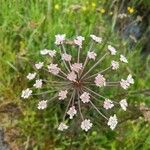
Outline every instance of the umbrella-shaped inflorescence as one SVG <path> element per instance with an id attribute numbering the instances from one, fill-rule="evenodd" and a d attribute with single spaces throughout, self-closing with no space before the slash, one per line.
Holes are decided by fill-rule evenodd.
<path id="1" fill-rule="evenodd" d="M 21 96 L 24 100 L 32 96 L 36 95 L 35 90 L 36 88 L 37 95 L 38 95 L 50 92 L 50 93 L 54 92 L 52 97 L 47 97 L 46 99 L 42 99 L 37 103 L 37 108 L 42 110 L 48 108 L 48 102 L 53 100 L 62 101 L 67 103 L 66 109 L 64 111 L 64 115 L 57 129 L 61 131 L 68 129 L 69 125 L 66 120 L 71 119 L 79 115 L 81 119 L 81 130 L 88 131 L 93 125 L 92 121 L 88 117 L 83 114 L 82 109 L 88 104 L 95 109 L 97 113 L 107 121 L 107 125 L 113 130 L 117 126 L 118 120 L 116 114 L 106 116 L 104 112 L 100 110 L 99 106 L 96 106 L 95 101 L 103 102 L 102 109 L 106 111 L 113 108 L 116 105 L 121 106 L 122 110 L 126 111 L 128 104 L 125 98 L 121 99 L 119 102 L 115 101 L 104 95 L 105 93 L 102 95 L 94 90 L 98 88 L 102 88 L 113 87 L 118 86 L 127 91 L 130 85 L 134 83 L 134 79 L 133 79 L 131 74 L 127 75 L 127 77 L 117 81 L 109 81 L 105 76 L 105 74 L 108 70 L 111 76 L 111 70 L 113 73 L 120 68 L 120 63 L 129 63 L 126 57 L 118 52 L 113 46 L 107 44 L 107 48 L 102 56 L 98 56 L 98 54 L 93 48 L 94 45 L 102 45 L 103 42 L 101 37 L 98 37 L 94 35 L 90 35 L 91 41 L 90 47 L 85 56 L 83 53 L 83 43 L 85 40 L 85 38 L 81 36 L 77 36 L 73 41 L 71 46 L 76 48 L 76 55 L 72 54 L 70 50 L 67 49 L 66 34 L 59 34 L 55 36 L 55 45 L 61 48 L 58 55 L 55 50 L 51 50 L 45 49 L 40 51 L 40 54 L 45 57 L 51 58 L 51 63 L 39 62 L 34 65 L 36 71 L 32 72 L 27 75 L 27 79 L 30 81 L 36 79 L 33 85 L 33 87 L 23 90 Z M 101 70 L 99 63 L 102 67 L 103 61 L 110 55 L 119 55 L 118 61 L 112 59 L 107 67 Z M 40 93 L 38 93 L 46 84 L 50 85 L 51 87 L 56 88 L 54 91 L 51 90 Z M 54 78 L 39 78 L 38 72 L 40 71 L 47 72 L 47 76 L 54 76 Z"/>

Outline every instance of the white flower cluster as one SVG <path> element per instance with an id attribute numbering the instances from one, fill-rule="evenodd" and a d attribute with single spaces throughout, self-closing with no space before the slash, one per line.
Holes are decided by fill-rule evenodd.
<path id="1" fill-rule="evenodd" d="M 118 13 L 118 17 L 119 19 L 123 19 L 127 17 L 127 14 L 123 13 L 119 14 Z"/>
<path id="2" fill-rule="evenodd" d="M 126 90 L 127 89 L 128 89 L 131 84 L 134 84 L 134 79 L 133 79 L 131 74 L 129 74 L 126 80 L 122 79 L 121 78 L 120 84 L 122 88 Z"/>
<path id="3" fill-rule="evenodd" d="M 123 99 L 118 102 L 111 99 L 102 95 L 97 92 L 94 92 L 95 88 L 104 88 L 110 87 L 119 86 L 126 90 L 130 85 L 134 84 L 134 80 L 131 74 L 127 75 L 127 79 L 122 79 L 119 81 L 110 81 L 106 78 L 104 73 L 108 70 L 113 70 L 113 72 L 119 69 L 122 63 L 128 64 L 127 58 L 124 55 L 120 54 L 119 57 L 120 62 L 113 59 L 107 69 L 101 70 L 97 70 L 101 67 L 99 65 L 102 61 L 108 54 L 112 55 L 111 57 L 118 54 L 117 49 L 110 45 L 107 45 L 107 50 L 105 56 L 99 57 L 95 50 L 91 49 L 91 45 L 89 50 L 87 51 L 86 56 L 83 63 L 80 55 L 82 54 L 82 50 L 83 42 L 85 38 L 81 36 L 78 36 L 73 40 L 75 45 L 77 46 L 77 59 L 69 53 L 66 49 L 65 45 L 66 35 L 64 34 L 59 34 L 55 36 L 55 44 L 61 49 L 59 58 L 63 61 L 55 61 L 56 54 L 56 50 L 52 50 L 44 49 L 39 52 L 44 57 L 48 57 L 50 61 L 49 63 L 41 62 L 35 63 L 34 67 L 37 72 L 30 73 L 26 76 L 29 81 L 33 82 L 33 87 L 23 90 L 21 96 L 24 99 L 26 99 L 33 95 L 37 93 L 32 94 L 36 89 L 39 91 L 46 88 L 49 89 L 50 86 L 46 87 L 47 83 L 51 83 L 52 88 L 54 88 L 54 96 L 49 99 L 39 101 L 37 107 L 40 110 L 45 110 L 48 106 L 48 101 L 55 99 L 59 100 L 60 103 L 66 102 L 67 104 L 66 110 L 62 122 L 58 125 L 58 130 L 63 131 L 69 128 L 67 124 L 67 119 L 72 119 L 78 116 L 82 119 L 80 127 L 86 132 L 92 128 L 93 124 L 90 119 L 84 117 L 82 110 L 83 107 L 87 105 L 93 107 L 95 111 L 96 111 L 103 117 L 108 121 L 107 124 L 112 130 L 114 130 L 118 122 L 116 114 L 114 114 L 111 116 L 107 116 L 102 112 L 99 109 L 95 104 L 95 99 L 101 102 L 101 98 L 103 101 L 103 105 L 102 109 L 108 111 L 118 105 L 123 111 L 127 111 L 128 104 L 126 99 Z M 90 35 L 92 40 L 92 44 L 99 44 L 103 43 L 102 38 L 94 35 Z M 56 80 L 49 80 L 49 78 L 42 78 L 41 74 L 39 75 L 37 74 L 41 71 L 47 71 L 48 76 L 53 75 Z M 88 60 L 94 64 L 87 69 Z M 48 90 L 48 91 L 38 93 L 37 95 L 48 93 L 53 91 Z M 36 88 L 35 89 L 32 91 L 32 88 Z"/>

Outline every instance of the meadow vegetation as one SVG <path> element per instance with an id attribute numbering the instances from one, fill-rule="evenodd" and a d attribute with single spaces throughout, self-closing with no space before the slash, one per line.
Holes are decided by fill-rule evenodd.
<path id="1" fill-rule="evenodd" d="M 13 150 L 72 150 L 146 150 L 150 149 L 150 92 L 150 56 L 144 45 L 150 30 L 148 23 L 144 23 L 145 27 L 141 34 L 137 30 L 131 35 L 126 32 L 127 26 L 137 21 L 137 16 L 141 16 L 140 22 L 146 20 L 145 17 L 150 6 L 149 0 L 135 0 L 124 3 L 120 1 L 102 0 L 79 0 L 75 1 L 67 0 L 7 0 L 0 0 L 0 126 L 5 130 L 5 139 Z M 77 35 L 81 35 L 88 38 L 91 33 L 101 37 L 106 41 L 114 46 L 120 52 L 126 55 L 130 64 L 121 70 L 122 74 L 131 73 L 135 80 L 135 84 L 130 88 L 128 92 L 122 93 L 111 91 L 106 91 L 106 94 L 117 99 L 124 95 L 128 98 L 129 109 L 125 112 L 118 110 L 117 114 L 120 116 L 119 125 L 113 132 L 103 124 L 96 114 L 94 114 L 96 123 L 88 133 L 83 132 L 74 121 L 70 130 L 65 132 L 61 132 L 57 130 L 58 125 L 62 116 L 62 107 L 56 102 L 50 103 L 47 110 L 41 111 L 37 110 L 37 102 L 36 97 L 26 100 L 21 99 L 21 91 L 28 86 L 26 78 L 27 74 L 32 71 L 31 63 L 42 60 L 39 53 L 41 49 L 47 48 L 52 49 L 56 48 L 54 44 L 55 34 L 64 34 L 71 39 Z M 116 16 L 122 12 L 129 16 L 125 21 L 121 20 Z M 83 53 L 87 51 L 89 42 L 87 39 Z M 90 109 L 88 113 L 94 113 Z M 101 54 L 101 49 L 97 52 Z M 120 30 L 124 27 L 126 30 Z M 137 9 L 142 6 L 141 10 Z M 144 15 L 144 20 L 141 19 Z M 136 37 L 137 34 L 141 36 Z"/>

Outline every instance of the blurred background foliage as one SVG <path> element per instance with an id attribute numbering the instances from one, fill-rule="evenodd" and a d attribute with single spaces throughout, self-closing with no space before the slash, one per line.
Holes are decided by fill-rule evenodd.
<path id="1" fill-rule="evenodd" d="M 0 125 L 3 129 L 5 134 L 4 139 L 12 150 L 71 150 L 145 150 L 150 149 L 150 100 L 150 42 L 150 0 L 105 0 L 54 0 L 0 0 Z M 132 73 L 135 79 L 135 84 L 130 90 L 127 96 L 130 104 L 129 110 L 126 113 L 118 112 L 121 119 L 118 128 L 114 131 L 112 131 L 96 118 L 94 119 L 99 121 L 87 134 L 78 129 L 76 123 L 73 121 L 71 130 L 64 133 L 57 132 L 57 127 L 62 115 L 62 108 L 56 103 L 50 104 L 47 110 L 41 112 L 36 110 L 36 97 L 26 101 L 20 99 L 21 90 L 27 87 L 26 76 L 32 69 L 30 65 L 30 60 L 35 62 L 40 60 L 39 51 L 45 48 L 54 49 L 54 36 L 59 33 L 65 33 L 69 39 L 77 35 L 81 35 L 86 37 L 92 34 L 103 37 L 107 41 L 113 45 L 120 51 L 127 55 L 130 67 L 122 70 L 123 73 L 128 72 Z M 124 18 L 119 18 L 118 15 L 124 13 L 128 16 Z M 113 97 L 113 92 L 110 91 L 109 95 Z M 115 96 L 118 98 L 119 94 Z"/>

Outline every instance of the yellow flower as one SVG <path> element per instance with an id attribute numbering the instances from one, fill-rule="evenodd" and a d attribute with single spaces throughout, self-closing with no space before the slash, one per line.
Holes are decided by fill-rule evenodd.
<path id="1" fill-rule="evenodd" d="M 113 12 L 110 12 L 109 15 L 113 15 Z"/>
<path id="2" fill-rule="evenodd" d="M 134 8 L 130 7 L 127 8 L 127 9 L 130 14 L 132 14 L 134 12 Z"/>
<path id="3" fill-rule="evenodd" d="M 92 2 L 91 4 L 94 9 L 96 7 L 96 3 Z"/>
<path id="4" fill-rule="evenodd" d="M 59 10 L 59 8 L 60 8 L 58 4 L 57 4 L 53 7 L 57 10 Z"/>
<path id="5" fill-rule="evenodd" d="M 82 8 L 83 11 L 86 11 L 87 9 L 86 5 L 85 7 L 84 5 Z"/>
<path id="6" fill-rule="evenodd" d="M 101 8 L 100 11 L 102 14 L 106 12 L 104 8 Z"/>

